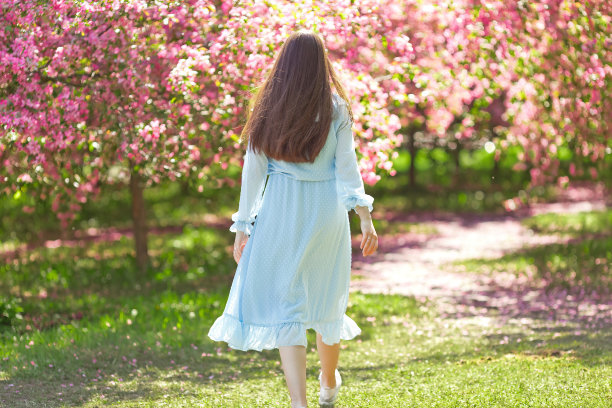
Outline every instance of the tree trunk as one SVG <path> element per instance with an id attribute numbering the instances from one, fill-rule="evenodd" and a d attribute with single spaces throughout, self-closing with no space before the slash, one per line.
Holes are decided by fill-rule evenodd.
<path id="1" fill-rule="evenodd" d="M 135 258 L 139 272 L 143 275 L 146 273 L 149 261 L 147 239 L 147 230 L 144 198 L 143 193 L 143 188 L 140 176 L 138 172 L 132 168 L 130 180 L 130 189 L 132 201 L 133 232 L 135 245 Z"/>
<path id="2" fill-rule="evenodd" d="M 493 160 L 493 167 L 492 171 L 491 184 L 498 184 L 499 179 L 500 175 L 500 165 L 499 161 L 501 160 L 501 155 L 498 161 L 495 159 L 495 155 L 494 153 Z"/>
<path id="3" fill-rule="evenodd" d="M 456 147 L 453 152 L 454 164 L 453 184 L 457 184 L 459 182 L 460 178 L 460 152 L 462 147 L 461 143 L 457 140 L 456 143 Z"/>
<path id="4" fill-rule="evenodd" d="M 188 196 L 190 192 L 190 188 L 188 180 L 184 180 L 180 183 L 181 189 L 181 194 L 183 197 Z"/>
<path id="5" fill-rule="evenodd" d="M 415 142 L 414 131 L 409 132 L 408 145 L 410 156 L 409 180 L 411 189 L 414 189 L 415 185 L 415 161 L 416 155 Z"/>

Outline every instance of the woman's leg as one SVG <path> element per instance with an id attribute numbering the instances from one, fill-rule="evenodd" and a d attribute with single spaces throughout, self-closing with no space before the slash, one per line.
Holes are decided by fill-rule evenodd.
<path id="1" fill-rule="evenodd" d="M 292 407 L 307 407 L 306 388 L 306 347 L 297 345 L 299 346 L 283 346 L 279 347 L 279 351 L 283 369 L 291 400 Z"/>
<path id="2" fill-rule="evenodd" d="M 323 343 L 321 334 L 316 332 L 317 348 L 321 364 L 321 368 L 322 376 L 321 381 L 323 386 L 332 388 L 336 386 L 335 373 L 338 363 L 340 347 L 340 342 L 333 345 L 328 345 Z"/>

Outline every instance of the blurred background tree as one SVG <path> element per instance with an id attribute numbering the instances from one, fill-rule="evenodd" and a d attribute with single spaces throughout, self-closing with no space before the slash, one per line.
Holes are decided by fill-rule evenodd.
<path id="1" fill-rule="evenodd" d="M 514 190 L 504 204 L 509 211 L 526 204 L 532 187 L 553 183 L 565 186 L 571 178 L 585 177 L 610 183 L 610 97 L 611 55 L 610 3 L 605 1 L 472 2 L 388 1 L 245 2 L 192 0 L 180 2 L 116 1 L 67 2 L 56 0 L 47 2 L 10 0 L 3 3 L 0 51 L 0 176 L 5 214 L 3 235 L 16 238 L 12 208 L 44 219 L 52 211 L 61 222 L 62 237 L 68 238 L 88 202 L 107 204 L 100 190 L 115 192 L 129 185 L 136 262 L 142 272 L 148 265 L 146 188 L 163 182 L 181 183 L 183 197 L 193 189 L 200 195 L 222 196 L 221 188 L 237 186 L 243 151 L 238 139 L 251 93 L 262 80 L 284 38 L 296 28 L 311 28 L 324 36 L 329 53 L 354 105 L 359 165 L 367 185 L 407 193 L 423 187 L 433 192 L 446 188 Z M 217 213 L 214 198 L 206 212 Z M 37 226 L 25 231 L 33 238 Z M 512 187 L 498 185 L 509 180 Z M 478 171 L 468 171 L 477 162 Z"/>

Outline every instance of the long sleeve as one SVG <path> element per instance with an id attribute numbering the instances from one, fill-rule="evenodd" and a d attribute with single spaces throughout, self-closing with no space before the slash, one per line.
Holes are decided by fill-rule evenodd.
<path id="1" fill-rule="evenodd" d="M 231 216 L 234 222 L 230 227 L 231 232 L 243 231 L 250 236 L 253 227 L 252 223 L 255 221 L 255 217 L 258 213 L 261 206 L 263 192 L 267 173 L 268 159 L 266 155 L 261 152 L 256 154 L 251 150 L 249 141 L 244 158 L 244 163 L 242 171 L 242 180 L 238 211 Z"/>
<path id="2" fill-rule="evenodd" d="M 339 105 L 339 123 L 336 131 L 337 137 L 337 145 L 335 155 L 335 172 L 337 189 L 340 200 L 348 212 L 356 206 L 362 206 L 367 207 L 370 212 L 373 210 L 373 197 L 365 193 L 363 181 L 358 168 L 352 125 L 345 102 L 341 101 Z"/>

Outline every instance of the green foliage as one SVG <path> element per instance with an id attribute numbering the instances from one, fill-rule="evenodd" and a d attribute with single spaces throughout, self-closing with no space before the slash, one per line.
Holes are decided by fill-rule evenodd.
<path id="1" fill-rule="evenodd" d="M 167 182 L 145 189 L 144 194 L 146 205 L 147 221 L 149 229 L 171 225 L 178 226 L 188 223 L 195 225 L 205 225 L 204 217 L 212 212 L 221 216 L 231 214 L 238 203 L 239 186 L 233 187 L 228 186 L 206 189 L 201 193 L 196 192 L 193 186 L 176 182 Z M 25 192 L 16 199 L 0 196 L 0 243 L 11 241 L 18 243 L 35 241 L 41 239 L 56 239 L 61 233 L 60 225 L 56 217 L 49 217 L 52 212 L 50 200 L 41 200 Z M 70 231 L 92 228 L 132 228 L 130 193 L 126 185 L 104 185 L 98 198 L 94 201 L 86 202 L 77 216 Z M 25 206 L 33 207 L 33 212 L 27 214 L 21 209 Z"/>
<path id="2" fill-rule="evenodd" d="M 392 177 L 385 177 L 374 186 L 367 186 L 367 191 L 375 196 L 378 203 L 386 207 L 404 211 L 427 209 L 479 212 L 484 211 L 503 211 L 503 201 L 515 196 L 518 191 L 527 187 L 529 179 L 528 174 L 511 169 L 518 161 L 519 147 L 514 146 L 505 150 L 501 156 L 497 170 L 494 169 L 494 154 L 481 149 L 470 151 L 466 149 L 461 150 L 459 156 L 460 168 L 456 169 L 451 152 L 440 147 L 429 150 L 425 149 L 417 150 L 415 165 L 416 186 L 410 187 L 409 177 L 410 157 L 408 151 L 402 150 L 393 162 L 397 174 Z M 550 194 L 547 187 L 538 187 L 533 189 L 533 194 L 545 197 Z"/>
<path id="3" fill-rule="evenodd" d="M 14 325 L 17 320 L 21 320 L 23 318 L 22 313 L 24 310 L 21 304 L 21 299 L 16 297 L 0 296 L 0 326 L 9 326 Z"/>

